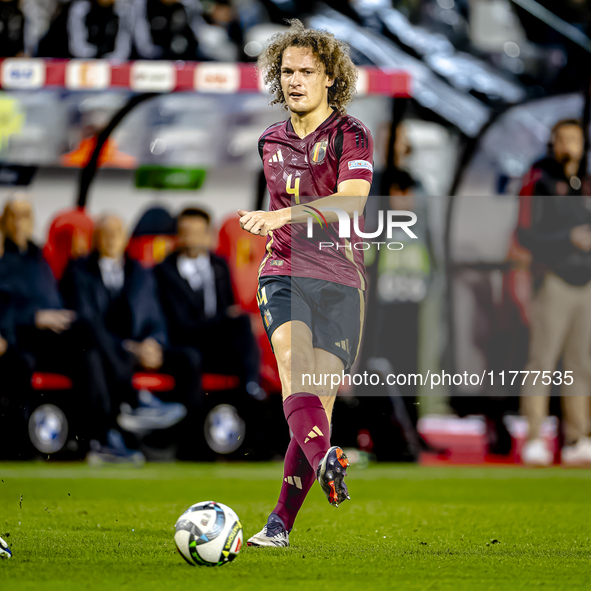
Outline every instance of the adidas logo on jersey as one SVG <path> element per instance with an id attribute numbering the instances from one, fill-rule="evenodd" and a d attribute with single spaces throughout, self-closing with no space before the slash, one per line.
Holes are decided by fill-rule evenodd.
<path id="1" fill-rule="evenodd" d="M 281 150 L 278 150 L 269 160 L 268 162 L 270 163 L 275 162 L 283 162 L 283 158 Z"/>

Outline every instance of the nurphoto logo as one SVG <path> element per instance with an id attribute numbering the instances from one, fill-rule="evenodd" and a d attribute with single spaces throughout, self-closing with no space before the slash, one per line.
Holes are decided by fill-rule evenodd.
<path id="1" fill-rule="evenodd" d="M 395 228 L 401 229 L 412 239 L 418 238 L 410 228 L 417 223 L 417 216 L 413 211 L 399 210 L 378 211 L 378 228 L 373 232 L 363 232 L 360 228 L 360 216 L 357 210 L 353 214 L 353 230 L 355 235 L 363 239 L 370 239 L 383 237 L 385 226 L 387 242 L 370 242 L 362 241 L 354 244 L 355 250 L 368 250 L 372 245 L 376 245 L 379 251 L 381 245 L 385 245 L 391 250 L 401 250 L 405 245 L 401 242 L 390 242 Z M 329 225 L 322 212 L 332 212 L 336 214 L 338 219 L 338 238 L 351 239 L 351 219 L 345 210 L 337 207 L 325 207 L 317 209 L 308 205 L 305 211 L 309 216 L 307 222 L 307 237 L 313 239 L 315 220 L 322 229 Z M 319 250 L 330 248 L 351 248 L 351 244 L 347 241 L 345 247 L 341 244 L 332 242 L 319 242 Z"/>

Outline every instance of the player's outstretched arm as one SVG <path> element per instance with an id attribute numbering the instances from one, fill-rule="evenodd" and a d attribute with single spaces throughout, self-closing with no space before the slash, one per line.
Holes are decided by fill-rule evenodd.
<path id="1" fill-rule="evenodd" d="M 312 205 L 315 209 L 329 208 L 333 207 L 342 209 L 352 218 L 356 210 L 360 215 L 364 210 L 371 186 L 369 182 L 361 179 L 351 179 L 343 182 L 339 184 L 337 193 L 315 200 Z M 306 208 L 306 203 L 288 208 L 290 211 L 290 223 L 307 223 L 310 214 L 305 212 Z M 323 212 L 327 222 L 331 223 L 339 221 L 338 215 L 334 212 Z"/>
<path id="2" fill-rule="evenodd" d="M 309 216 L 305 211 L 306 205 L 298 205 L 269 212 L 263 211 L 256 211 L 238 210 L 241 228 L 253 234 L 266 236 L 269 232 L 288 224 L 299 223 L 307 223 Z M 337 207 L 347 212 L 348 216 L 353 217 L 355 211 L 363 212 L 371 185 L 366 180 L 356 179 L 345 181 L 339 184 L 337 193 L 315 200 L 314 207 L 318 209 L 323 208 Z M 325 212 L 325 217 L 328 223 L 339 221 L 335 212 Z"/>

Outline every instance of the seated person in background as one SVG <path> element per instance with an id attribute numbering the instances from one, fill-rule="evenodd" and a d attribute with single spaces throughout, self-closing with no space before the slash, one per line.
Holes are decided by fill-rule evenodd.
<path id="1" fill-rule="evenodd" d="M 0 459 L 25 459 L 29 454 L 30 446 L 27 429 L 31 391 L 31 371 L 27 358 L 15 348 L 14 319 L 14 312 L 11 305 L 12 297 L 10 290 L 10 277 L 5 266 L 0 266 L 0 432 L 3 437 L 4 444 L 0 446 Z M 3 255 L 3 236 L 0 230 L 0 261 Z"/>
<path id="2" fill-rule="evenodd" d="M 21 8 L 19 0 L 0 0 L 0 57 L 19 57 L 23 56 L 25 45 L 24 41 L 25 17 Z"/>
<path id="3" fill-rule="evenodd" d="M 198 44 L 195 34 L 190 25 L 190 15 L 185 5 L 177 0 L 133 0 L 132 6 L 133 22 L 134 55 L 144 59 L 191 60 L 202 59 L 198 52 Z"/>
<path id="4" fill-rule="evenodd" d="M 72 0 L 61 6 L 53 20 L 48 31 L 38 45 L 37 56 L 42 57 L 91 59 L 109 59 L 124 60 L 129 59 L 131 51 L 131 28 L 129 11 L 126 2 L 114 0 Z"/>
<path id="5" fill-rule="evenodd" d="M 88 324 L 77 318 L 76 313 L 64 307 L 55 279 L 39 248 L 30 240 L 33 229 L 33 214 L 31 204 L 19 196 L 7 201 L 1 221 L 4 237 L 4 255 L 0 261 L 0 277 L 5 277 L 4 292 L 9 298 L 9 323 L 13 331 L 15 348 L 30 360 L 30 364 L 35 371 L 62 373 L 71 378 L 77 394 L 75 398 L 79 403 L 71 424 L 80 441 L 95 439 L 104 445 L 104 458 L 110 461 L 136 461 L 141 454 L 127 450 L 120 434 L 112 429 L 108 419 L 109 395 L 100 358 L 94 344 L 94 339 Z"/>
<path id="6" fill-rule="evenodd" d="M 154 269 L 163 309 L 168 322 L 170 338 L 173 345 L 194 347 L 200 351 L 204 371 L 216 373 L 239 375 L 248 393 L 258 399 L 266 396 L 259 385 L 259 355 L 250 324 L 250 318 L 235 305 L 229 270 L 224 260 L 210 252 L 212 237 L 209 213 L 197 208 L 189 208 L 180 213 L 177 224 L 178 248 Z"/>
<path id="7" fill-rule="evenodd" d="M 132 385 L 133 374 L 138 371 L 160 371 L 175 378 L 176 386 L 172 396 L 191 409 L 199 406 L 201 399 L 200 376 L 200 363 L 198 355 L 192 350 L 169 349 L 166 323 L 159 304 L 155 282 L 151 272 L 124 255 L 127 239 L 123 221 L 114 215 L 108 215 L 99 220 L 95 228 L 95 250 L 88 258 L 72 261 L 67 270 L 61 283 L 64 299 L 80 317 L 91 325 L 104 368 L 111 399 L 111 412 L 114 417 L 122 406 L 122 412 L 118 419 L 120 426 L 127 430 L 138 433 L 153 429 L 170 427 L 183 419 L 187 412 L 183 404 L 176 402 L 164 403 L 147 391 L 136 392 Z"/>

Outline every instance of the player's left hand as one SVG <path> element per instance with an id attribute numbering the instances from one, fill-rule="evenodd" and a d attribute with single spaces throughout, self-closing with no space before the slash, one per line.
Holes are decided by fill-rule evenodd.
<path id="1" fill-rule="evenodd" d="M 281 210 L 269 212 L 260 210 L 254 211 L 238 210 L 238 215 L 240 215 L 240 227 L 252 234 L 257 235 L 266 236 L 269 232 L 280 228 L 288 222 Z"/>

